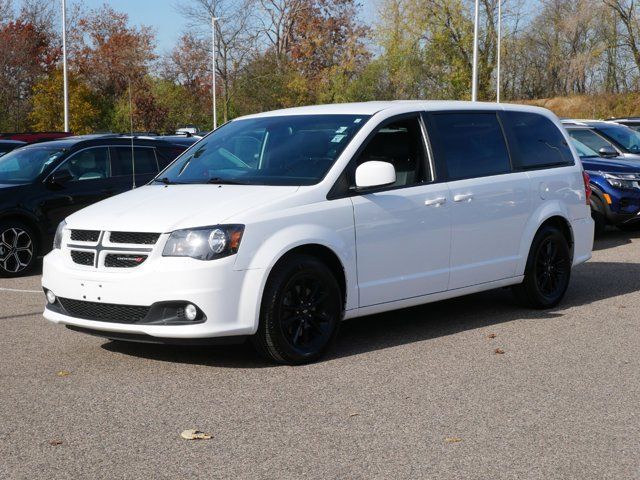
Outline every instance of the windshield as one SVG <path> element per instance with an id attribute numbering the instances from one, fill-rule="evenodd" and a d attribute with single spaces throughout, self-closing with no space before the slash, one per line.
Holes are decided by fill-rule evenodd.
<path id="1" fill-rule="evenodd" d="M 0 183 L 9 184 L 19 184 L 32 182 L 50 165 L 64 153 L 62 149 L 58 148 L 36 147 L 24 147 L 12 151 L 0 157 Z"/>
<path id="2" fill-rule="evenodd" d="M 625 126 L 616 124 L 599 124 L 594 128 L 619 145 L 623 149 L 631 153 L 640 153 L 640 133 Z"/>
<path id="3" fill-rule="evenodd" d="M 158 176 L 160 181 L 167 183 L 230 183 L 264 185 L 311 185 L 320 181 L 349 142 L 369 117 L 361 115 L 297 115 L 265 117 L 233 121 L 218 129 L 195 145 Z"/>
<path id="4" fill-rule="evenodd" d="M 590 148 L 586 145 L 575 138 L 571 138 L 572 143 L 581 158 L 592 157 L 598 157 L 599 155 L 597 152 Z"/>

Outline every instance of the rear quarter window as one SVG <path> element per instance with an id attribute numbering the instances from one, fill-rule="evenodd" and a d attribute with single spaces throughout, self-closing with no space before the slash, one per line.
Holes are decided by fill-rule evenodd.
<path id="1" fill-rule="evenodd" d="M 551 120 L 544 116 L 536 113 L 507 111 L 503 113 L 506 127 L 510 132 L 515 167 L 526 170 L 556 166 L 573 165 L 574 159 L 571 151 L 564 137 L 558 128 Z"/>

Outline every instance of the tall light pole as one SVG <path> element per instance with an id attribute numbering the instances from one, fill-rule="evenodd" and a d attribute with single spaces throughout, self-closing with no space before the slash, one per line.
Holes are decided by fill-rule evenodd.
<path id="1" fill-rule="evenodd" d="M 212 16 L 212 90 L 213 112 L 213 129 L 217 129 L 217 121 L 216 98 L 216 21 L 220 18 Z"/>
<path id="2" fill-rule="evenodd" d="M 502 0 L 498 0 L 498 14 L 497 37 L 497 62 L 496 85 L 496 102 L 500 104 L 501 71 L 501 8 Z"/>
<path id="3" fill-rule="evenodd" d="M 477 101 L 478 66 L 478 46 L 479 24 L 479 0 L 475 0 L 474 30 L 473 47 L 473 54 L 472 77 L 472 101 L 475 102 Z"/>
<path id="4" fill-rule="evenodd" d="M 68 85 L 67 62 L 66 35 L 66 0 L 62 0 L 62 39 L 63 61 L 63 86 L 64 108 L 64 131 L 69 133 L 69 118 Z"/>

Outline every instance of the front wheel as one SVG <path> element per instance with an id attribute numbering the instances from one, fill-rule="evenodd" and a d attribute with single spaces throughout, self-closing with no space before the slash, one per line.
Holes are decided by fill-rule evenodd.
<path id="1" fill-rule="evenodd" d="M 326 265 L 313 257 L 305 255 L 291 255 L 277 264 L 268 279 L 263 298 L 258 331 L 252 338 L 252 343 L 260 353 L 269 359 L 279 363 L 294 365 L 308 363 L 319 359 L 327 350 L 336 336 L 343 316 L 343 304 L 341 292 L 335 277 Z"/>
<path id="2" fill-rule="evenodd" d="M 566 239 L 560 230 L 552 226 L 544 226 L 537 233 L 533 240 L 526 266 L 524 280 L 522 284 L 513 287 L 513 291 L 517 299 L 526 306 L 538 309 L 544 309 L 554 307 L 561 301 L 565 294 L 569 284 L 572 263 L 569 247 Z"/>
<path id="3" fill-rule="evenodd" d="M 37 258 L 37 246 L 35 234 L 31 229 L 19 222 L 4 222 L 0 224 L 0 277 L 17 277 L 28 273 L 35 265 Z"/>

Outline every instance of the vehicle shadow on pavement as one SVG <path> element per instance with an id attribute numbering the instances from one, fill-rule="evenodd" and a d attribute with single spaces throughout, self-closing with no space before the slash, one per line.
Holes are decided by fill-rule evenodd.
<path id="1" fill-rule="evenodd" d="M 120 341 L 109 341 L 101 345 L 103 349 L 108 351 L 157 361 L 218 367 L 219 368 L 250 369 L 270 367 L 274 366 L 261 358 L 251 347 L 248 342 L 231 345 L 201 346 L 181 346 L 135 343 Z"/>
<path id="2" fill-rule="evenodd" d="M 513 321 L 550 319 L 564 316 L 563 311 L 573 307 L 586 305 L 605 299 L 640 291 L 640 264 L 601 262 L 589 262 L 575 268 L 567 295 L 559 306 L 548 310 L 531 310 L 518 305 L 508 288 L 499 289 L 396 311 L 349 320 L 344 323 L 331 358 L 339 358 L 454 334 L 459 332 L 487 327 Z"/>
<path id="3" fill-rule="evenodd" d="M 344 322 L 338 339 L 327 360 L 341 358 L 422 341 L 513 321 L 543 320 L 562 317 L 567 309 L 578 306 L 586 305 L 605 299 L 640 291 L 640 264 L 601 262 L 589 262 L 576 268 L 573 272 L 571 284 L 565 300 L 557 307 L 549 310 L 534 310 L 523 308 L 516 303 L 509 289 L 494 290 L 391 312 L 363 317 Z M 271 363 L 261 359 L 248 344 L 204 347 L 181 347 L 121 342 L 106 342 L 101 347 L 107 351 L 161 361 L 212 366 L 222 368 L 255 368 L 274 367 Z"/>
<path id="4" fill-rule="evenodd" d="M 593 250 L 596 251 L 627 245 L 632 243 L 631 239 L 636 238 L 640 238 L 640 232 L 626 232 L 616 229 L 611 229 L 595 238 Z"/>

